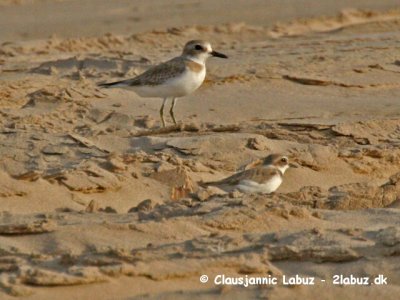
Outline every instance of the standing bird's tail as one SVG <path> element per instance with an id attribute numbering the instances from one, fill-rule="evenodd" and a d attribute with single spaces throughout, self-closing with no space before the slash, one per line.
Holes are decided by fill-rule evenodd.
<path id="1" fill-rule="evenodd" d="M 126 80 L 121 80 L 123 81 L 119 81 L 108 83 L 98 83 L 97 86 L 105 88 L 110 88 L 117 87 L 126 86 Z"/>

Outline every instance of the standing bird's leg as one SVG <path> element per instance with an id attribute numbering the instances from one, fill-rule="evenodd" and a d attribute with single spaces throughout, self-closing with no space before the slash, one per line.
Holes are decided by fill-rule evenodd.
<path id="1" fill-rule="evenodd" d="M 175 125 L 177 125 L 177 123 L 174 116 L 174 112 L 173 110 L 176 102 L 176 98 L 173 98 L 172 100 L 172 104 L 170 110 L 170 114 Z"/>
<path id="2" fill-rule="evenodd" d="M 163 113 L 164 106 L 167 100 L 167 98 L 166 96 L 163 100 L 163 101 L 160 111 L 160 115 L 163 127 L 165 127 L 165 122 L 164 118 Z"/>

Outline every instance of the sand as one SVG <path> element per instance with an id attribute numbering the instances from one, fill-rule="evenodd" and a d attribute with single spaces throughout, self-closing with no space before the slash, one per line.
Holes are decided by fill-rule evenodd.
<path id="1" fill-rule="evenodd" d="M 397 299 L 400 291 L 400 104 L 400 58 L 399 54 L 400 12 L 397 1 L 352 1 L 350 8 L 348 1 L 176 1 L 93 1 L 2 0 L 0 6 L 0 299 L 189 299 L 320 299 L 322 293 L 328 299 Z M 229 60 L 209 59 L 206 81 L 198 91 L 178 101 L 175 112 L 179 125 L 162 129 L 158 115 L 161 99 L 144 99 L 128 91 L 99 89 L 95 83 L 132 77 L 160 62 L 178 55 L 185 42 L 195 38 L 209 39 L 215 50 L 228 54 Z M 287 170 L 282 186 L 272 195 L 249 195 L 198 186 L 201 181 L 219 180 L 251 165 L 273 152 L 286 153 L 298 167 Z M 229 276 L 314 276 L 316 285 L 221 286 L 213 283 L 214 277 L 222 274 Z M 331 284 L 334 274 L 373 278 L 381 274 L 388 278 L 388 285 L 353 286 Z M 210 278 L 209 283 L 201 283 L 198 278 L 205 273 Z"/>

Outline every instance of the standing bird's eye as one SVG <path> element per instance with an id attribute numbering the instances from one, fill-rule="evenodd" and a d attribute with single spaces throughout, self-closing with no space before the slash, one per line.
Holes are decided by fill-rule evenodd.
<path id="1" fill-rule="evenodd" d="M 197 50 L 203 50 L 203 47 L 200 45 L 196 45 L 195 48 Z"/>

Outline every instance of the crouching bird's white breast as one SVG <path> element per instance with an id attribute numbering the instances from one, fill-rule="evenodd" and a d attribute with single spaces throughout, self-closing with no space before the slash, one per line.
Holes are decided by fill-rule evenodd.
<path id="1" fill-rule="evenodd" d="M 257 181 L 247 180 L 242 180 L 237 186 L 238 189 L 243 192 L 248 193 L 261 193 L 268 194 L 273 192 L 277 190 L 283 181 L 281 176 L 277 174 L 266 181 L 261 183 L 255 182 Z"/>

